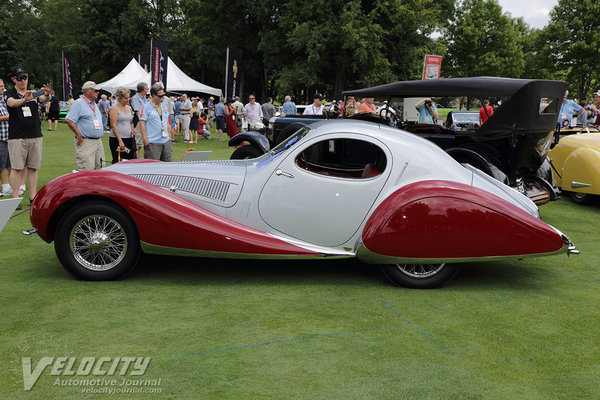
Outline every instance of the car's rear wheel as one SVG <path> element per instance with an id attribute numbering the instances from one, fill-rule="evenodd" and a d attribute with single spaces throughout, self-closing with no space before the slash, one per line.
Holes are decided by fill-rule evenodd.
<path id="1" fill-rule="evenodd" d="M 75 206 L 67 211 L 61 218 L 56 228 L 55 243 L 55 250 L 59 260 L 65 269 L 77 277 L 84 280 L 111 280 L 122 279 L 133 270 L 139 259 L 141 251 L 138 234 L 133 222 L 128 214 L 118 206 L 104 201 L 89 201 Z"/>
<path id="2" fill-rule="evenodd" d="M 594 195 L 576 192 L 569 192 L 569 195 L 572 201 L 578 204 L 584 205 L 592 203 L 595 199 Z"/>
<path id="3" fill-rule="evenodd" d="M 437 288 L 445 284 L 455 277 L 461 267 L 457 264 L 451 264 L 443 263 L 441 264 L 387 264 L 379 266 L 382 272 L 394 285 L 410 288 L 425 289 Z"/>
<path id="4" fill-rule="evenodd" d="M 238 148 L 234 151 L 230 157 L 230 159 L 249 159 L 258 157 L 263 154 L 258 148 L 252 145 L 245 145 Z"/>

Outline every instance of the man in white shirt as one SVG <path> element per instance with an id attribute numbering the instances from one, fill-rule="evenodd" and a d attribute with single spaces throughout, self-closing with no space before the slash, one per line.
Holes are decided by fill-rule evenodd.
<path id="1" fill-rule="evenodd" d="M 259 103 L 255 102 L 255 95 L 251 94 L 249 97 L 249 103 L 245 105 L 244 113 L 244 117 L 248 124 L 249 129 L 254 130 L 259 130 L 265 126 L 262 123 L 263 114 L 262 109 Z"/>
<path id="2" fill-rule="evenodd" d="M 314 100 L 313 104 L 309 106 L 304 110 L 303 115 L 322 115 L 323 113 L 323 103 L 322 105 L 323 96 L 319 93 L 315 93 L 313 97 L 315 99 Z"/>

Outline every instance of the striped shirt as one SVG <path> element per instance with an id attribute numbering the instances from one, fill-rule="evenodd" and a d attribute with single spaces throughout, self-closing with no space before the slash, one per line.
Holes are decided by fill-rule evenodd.
<path id="1" fill-rule="evenodd" d="M 0 121 L 0 141 L 8 141 L 9 127 L 9 121 L 7 120 L 5 121 Z M 0 116 L 9 116 L 7 106 L 4 100 L 5 99 L 0 98 Z"/>

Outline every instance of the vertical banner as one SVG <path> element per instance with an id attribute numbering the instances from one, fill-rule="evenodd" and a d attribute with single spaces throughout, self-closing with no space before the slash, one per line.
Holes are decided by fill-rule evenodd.
<path id="1" fill-rule="evenodd" d="M 426 55 L 424 62 L 423 75 L 422 80 L 432 79 L 438 79 L 440 76 L 442 60 L 443 56 L 431 55 Z"/>
<path id="2" fill-rule="evenodd" d="M 225 80 L 225 97 L 228 99 L 233 99 L 237 95 L 239 95 L 239 78 L 240 66 L 242 55 L 242 49 L 235 49 L 227 48 L 227 58 Z"/>
<path id="3" fill-rule="evenodd" d="M 162 82 L 165 87 L 165 93 L 167 90 L 167 71 L 168 49 L 168 42 L 166 41 L 152 39 L 151 44 L 150 63 L 151 79 L 150 86 L 157 82 Z"/>
<path id="4" fill-rule="evenodd" d="M 138 57 L 138 62 L 141 66 L 146 72 L 150 71 L 150 55 L 143 55 L 139 54 Z"/>
<path id="5" fill-rule="evenodd" d="M 73 86 L 71 76 L 71 71 L 69 57 L 70 59 L 70 54 L 64 50 L 62 53 L 63 87 L 63 100 L 67 100 L 69 95 L 73 95 Z"/>

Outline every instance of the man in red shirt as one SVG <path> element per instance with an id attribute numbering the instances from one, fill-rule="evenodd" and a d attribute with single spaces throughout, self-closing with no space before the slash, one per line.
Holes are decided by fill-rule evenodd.
<path id="1" fill-rule="evenodd" d="M 484 124 L 488 119 L 490 117 L 493 115 L 493 108 L 489 105 L 489 101 L 488 100 L 484 100 L 484 104 L 482 108 L 480 108 L 479 113 L 479 118 L 480 126 Z"/>

